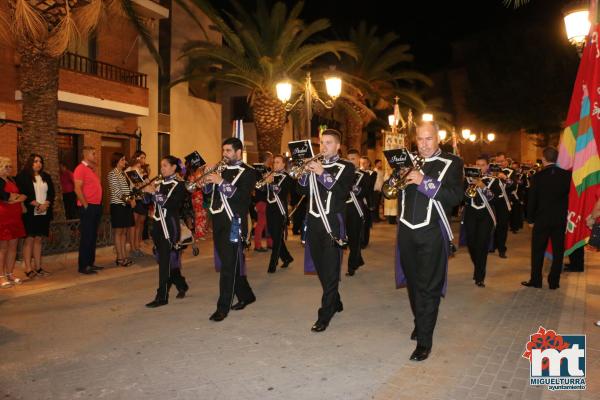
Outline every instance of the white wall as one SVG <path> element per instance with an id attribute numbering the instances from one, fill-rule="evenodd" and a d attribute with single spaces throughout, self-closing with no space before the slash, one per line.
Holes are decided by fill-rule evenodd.
<path id="1" fill-rule="evenodd" d="M 221 160 L 221 123 L 222 113 L 220 104 L 214 103 L 188 95 L 187 83 L 183 83 L 172 88 L 170 105 L 171 111 L 171 135 L 170 139 L 171 153 L 181 158 L 195 150 L 199 152 L 208 164 Z"/>

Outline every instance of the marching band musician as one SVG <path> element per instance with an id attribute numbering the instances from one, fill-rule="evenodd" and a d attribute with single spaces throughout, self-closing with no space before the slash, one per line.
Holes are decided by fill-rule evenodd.
<path id="1" fill-rule="evenodd" d="M 210 205 L 209 210 L 213 217 L 213 237 L 215 248 L 215 261 L 216 269 L 220 271 L 219 288 L 220 292 L 216 310 L 208 319 L 218 322 L 226 318 L 230 309 L 235 310 L 241 310 L 256 300 L 255 296 L 247 280 L 244 252 L 244 244 L 248 234 L 247 217 L 251 199 L 251 194 L 256 184 L 256 174 L 254 169 L 242 161 L 243 144 L 239 139 L 231 137 L 225 140 L 222 145 L 222 155 L 227 164 L 220 175 L 216 170 L 206 177 L 204 191 L 210 198 Z M 239 300 L 233 305 L 234 295 Z"/>
<path id="2" fill-rule="evenodd" d="M 321 135 L 321 152 L 324 158 L 322 163 L 318 161 L 312 161 L 306 165 L 306 173 L 299 178 L 299 189 L 307 198 L 307 203 L 305 259 L 305 272 L 310 273 L 316 269 L 323 291 L 321 306 L 318 312 L 318 318 L 311 328 L 312 332 L 321 332 L 326 330 L 334 313 L 343 311 L 343 306 L 338 289 L 341 269 L 342 249 L 345 237 L 344 215 L 346 203 L 354 178 L 354 167 L 350 162 L 340 159 L 338 152 L 341 144 L 341 134 L 335 129 L 325 129 Z"/>
<path id="3" fill-rule="evenodd" d="M 510 230 L 512 233 L 516 233 L 523 228 L 524 212 L 523 214 L 524 201 L 526 194 L 526 186 L 525 175 L 522 170 L 520 163 L 514 160 L 510 168 L 514 170 L 514 184 L 510 193 L 509 196 L 511 206 L 510 219 Z"/>
<path id="4" fill-rule="evenodd" d="M 293 259 L 286 246 L 285 241 L 285 234 L 287 229 L 288 207 L 288 196 L 293 185 L 292 178 L 285 171 L 285 160 L 284 156 L 278 154 L 273 157 L 273 173 L 268 175 L 266 178 L 267 183 L 266 187 L 267 213 L 267 226 L 273 242 L 272 251 L 268 269 L 268 273 L 272 273 L 276 272 L 277 264 L 280 258 L 282 262 L 281 268 L 287 268 Z"/>
<path id="5" fill-rule="evenodd" d="M 432 340 L 441 297 L 445 292 L 448 260 L 452 235 L 447 215 L 463 199 L 463 161 L 456 156 L 441 151 L 439 147 L 438 125 L 432 122 L 421 122 L 417 127 L 416 136 L 418 155 L 423 161 L 422 167 L 413 169 L 406 177 L 406 186 L 398 200 L 399 206 L 398 229 L 396 255 L 396 287 L 407 286 L 411 307 L 414 317 L 415 326 L 410 339 L 417 340 L 417 345 L 409 360 L 422 361 L 429 357 L 432 346 Z"/>
<path id="6" fill-rule="evenodd" d="M 496 214 L 496 227 L 494 237 L 494 250 L 498 249 L 500 259 L 501 258 L 507 258 L 506 253 L 507 249 L 506 244 L 509 226 L 511 207 L 508 195 L 513 189 L 514 183 L 511 174 L 507 174 L 505 170 L 509 167 L 509 162 L 504 152 L 498 152 L 495 158 L 495 162 L 501 167 L 502 171 L 498 173 L 497 177 L 501 192 L 499 195 L 494 198 L 493 203 Z"/>
<path id="7" fill-rule="evenodd" d="M 346 201 L 346 230 L 348 238 L 349 255 L 348 258 L 348 270 L 345 276 L 353 276 L 358 268 L 365 264 L 361 254 L 361 240 L 364 233 L 365 216 L 368 211 L 365 205 L 364 200 L 367 194 L 370 183 L 370 176 L 359 168 L 360 160 L 360 153 L 355 149 L 350 149 L 347 154 L 347 158 L 354 165 L 354 179 L 352 188 Z"/>
<path id="8" fill-rule="evenodd" d="M 493 187 L 496 180 L 493 176 L 487 175 L 489 163 L 487 157 L 483 156 L 479 156 L 476 161 L 476 167 L 481 171 L 481 177 L 477 178 L 466 178 L 467 185 L 474 185 L 475 194 L 473 198 L 467 193 L 465 196 L 465 204 L 463 222 L 469 254 L 474 266 L 474 270 L 473 279 L 478 287 L 485 287 L 484 279 L 485 281 L 487 259 L 494 228 L 496 224 L 496 219 L 495 214 L 490 202 L 494 197 Z"/>
<path id="9" fill-rule="evenodd" d="M 360 156 L 360 170 L 366 174 L 368 179 L 368 183 L 365 194 L 363 196 L 363 202 L 365 206 L 365 222 L 363 225 L 363 233 L 361 239 L 361 248 L 364 249 L 368 246 L 370 238 L 370 233 L 373 222 L 372 214 L 374 199 L 373 200 L 375 182 L 377 178 L 377 175 L 375 171 L 371 170 L 371 162 L 367 156 Z"/>
<path id="10" fill-rule="evenodd" d="M 154 308 L 168 304 L 169 289 L 173 283 L 178 291 L 177 298 L 184 298 L 189 287 L 181 273 L 181 250 L 178 246 L 180 235 L 180 217 L 179 213 L 186 195 L 185 184 L 177 178 L 177 174 L 181 171 L 180 160 L 170 154 L 162 159 L 160 168 L 163 179 L 157 186 L 149 185 L 142 189 L 147 193 L 145 200 L 154 202 L 153 225 L 152 235 L 159 267 L 159 283 L 155 299 L 145 307 Z"/>

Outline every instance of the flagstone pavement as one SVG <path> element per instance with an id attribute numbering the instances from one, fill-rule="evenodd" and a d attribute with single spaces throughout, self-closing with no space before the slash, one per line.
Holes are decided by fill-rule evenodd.
<path id="1" fill-rule="evenodd" d="M 508 260 L 490 254 L 486 289 L 475 286 L 471 280 L 472 266 L 464 248 L 450 261 L 448 295 L 442 302 L 431 357 L 421 364 L 407 360 L 415 345 L 410 339 L 412 320 L 406 290 L 393 288 L 393 226 L 381 222 L 374 227 L 370 246 L 363 252 L 367 264 L 353 277 L 342 276 L 341 293 L 345 310 L 335 316 L 326 332 L 318 334 L 310 332 L 320 300 L 320 286 L 316 277 L 302 275 L 302 248 L 296 236 L 290 236 L 289 247 L 296 260 L 288 269 L 267 275 L 268 253 L 249 253 L 249 279 L 259 300 L 242 311 L 232 311 L 221 324 L 207 320 L 215 308 L 218 280 L 212 265 L 212 241 L 202 242 L 200 257 L 185 256 L 184 274 L 192 286 L 185 300 L 171 299 L 168 306 L 150 310 L 143 305 L 153 298 L 157 279 L 156 267 L 149 256 L 129 268 L 110 268 L 93 277 L 76 275 L 74 255 L 47 257 L 47 264 L 53 275 L 0 291 L 0 395 L 2 399 L 304 399 L 600 399 L 600 329 L 592 325 L 600 316 L 600 256 L 586 252 L 586 273 L 563 273 L 560 290 L 523 288 L 519 283 L 529 275 L 529 230 L 509 235 Z M 540 326 L 566 334 L 587 333 L 587 391 L 575 392 L 553 392 L 529 385 L 529 361 L 521 357 L 529 337 Z M 113 256 L 110 248 L 99 250 L 99 264 L 109 266 Z"/>

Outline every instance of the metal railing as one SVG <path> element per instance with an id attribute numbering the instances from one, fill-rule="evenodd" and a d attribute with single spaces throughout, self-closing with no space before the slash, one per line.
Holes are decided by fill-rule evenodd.
<path id="1" fill-rule="evenodd" d="M 73 219 L 64 221 L 51 221 L 49 236 L 43 239 L 42 251 L 44 255 L 49 255 L 70 252 L 76 252 L 79 250 L 80 238 L 80 233 L 79 229 L 80 219 Z M 97 240 L 97 247 L 109 246 L 113 245 L 113 235 L 109 215 L 103 215 L 100 221 Z"/>
<path id="2" fill-rule="evenodd" d="M 109 64 L 98 61 L 76 54 L 67 52 L 61 58 L 60 63 L 60 67 L 66 69 L 82 73 L 93 75 L 108 80 L 120 82 L 138 87 L 147 88 L 147 75 L 142 73 L 128 70 Z"/>

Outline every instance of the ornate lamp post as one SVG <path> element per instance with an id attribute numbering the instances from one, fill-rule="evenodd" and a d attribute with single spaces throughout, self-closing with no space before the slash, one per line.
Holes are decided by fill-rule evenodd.
<path id="1" fill-rule="evenodd" d="M 291 81 L 282 81 L 276 84 L 276 91 L 278 99 L 283 103 L 287 112 L 289 112 L 302 102 L 304 103 L 305 124 L 304 128 L 304 132 L 301 138 L 310 139 L 311 135 L 311 126 L 313 102 L 317 102 L 327 109 L 333 108 L 335 100 L 340 96 L 342 89 L 342 80 L 338 77 L 333 75 L 326 77 L 325 81 L 327 94 L 331 98 L 323 101 L 314 89 L 312 85 L 310 72 L 307 72 L 304 84 L 304 90 L 294 102 L 290 102 L 292 95 L 293 87 Z"/>
<path id="2" fill-rule="evenodd" d="M 564 19 L 565 26 L 568 40 L 575 46 L 580 57 L 581 57 L 591 25 L 589 19 L 588 1 L 577 1 L 563 9 Z"/>

